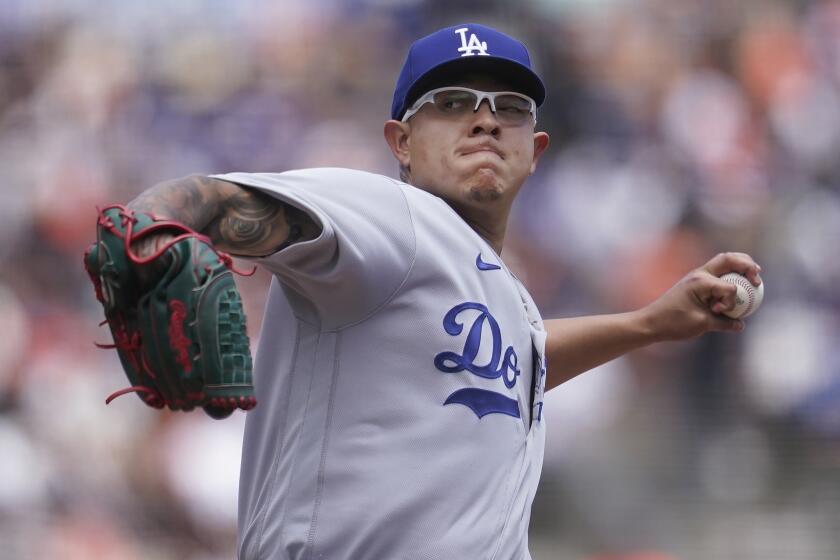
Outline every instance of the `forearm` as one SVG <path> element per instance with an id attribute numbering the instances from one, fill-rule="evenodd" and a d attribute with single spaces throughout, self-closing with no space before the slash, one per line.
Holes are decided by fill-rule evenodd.
<path id="1" fill-rule="evenodd" d="M 177 221 L 208 236 L 217 248 L 237 255 L 260 256 L 269 254 L 288 244 L 316 237 L 320 231 L 316 224 L 302 211 L 267 195 L 229 182 L 198 175 L 194 175 L 161 183 L 145 191 L 128 205 L 133 210 L 151 213 L 160 218 Z"/>
<path id="2" fill-rule="evenodd" d="M 657 340 L 646 319 L 642 310 L 627 313 L 556 319 L 544 322 L 547 331 L 546 356 L 548 367 L 546 375 L 546 389 L 551 389 L 589 370 L 631 351 L 647 345 Z"/>
<path id="3" fill-rule="evenodd" d="M 719 253 L 701 267 L 690 272 L 655 301 L 636 311 L 618 314 L 552 320 L 545 323 L 547 332 L 546 353 L 548 366 L 546 388 L 552 388 L 586 371 L 631 351 L 655 342 L 691 339 L 710 331 L 739 332 L 745 327 L 742 321 L 729 318 L 720 313 L 735 308 L 735 285 L 720 279 L 720 275 L 733 271 L 747 276 L 754 285 L 760 285 L 759 267 L 747 253 Z"/>
<path id="4" fill-rule="evenodd" d="M 223 213 L 220 203 L 223 196 L 219 182 L 199 175 L 191 175 L 186 177 L 170 180 L 160 183 L 144 191 L 127 205 L 133 210 L 152 214 L 159 218 L 177 221 L 197 231 L 203 230 Z"/>

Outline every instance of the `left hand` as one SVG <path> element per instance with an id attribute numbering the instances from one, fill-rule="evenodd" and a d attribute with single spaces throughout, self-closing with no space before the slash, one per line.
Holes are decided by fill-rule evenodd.
<path id="1" fill-rule="evenodd" d="M 718 277 L 729 272 L 736 272 L 746 276 L 756 287 L 761 283 L 760 266 L 748 255 L 744 253 L 727 252 L 718 254 L 702 266 L 690 272 L 656 300 L 640 310 L 649 329 L 656 340 L 678 340 L 692 338 L 709 331 L 741 331 L 744 327 L 743 321 L 725 316 L 721 312 L 734 309 L 735 304 L 736 286 Z"/>

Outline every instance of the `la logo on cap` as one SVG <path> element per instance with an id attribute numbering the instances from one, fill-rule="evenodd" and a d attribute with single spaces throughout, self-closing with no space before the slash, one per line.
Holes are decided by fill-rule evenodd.
<path id="1" fill-rule="evenodd" d="M 467 41 L 466 34 L 468 27 L 455 29 L 455 33 L 460 35 L 461 42 L 461 46 L 457 51 L 462 53 L 461 57 L 480 55 L 489 56 L 487 52 L 487 43 L 479 41 L 478 37 L 473 33 L 470 34 L 469 41 Z M 477 53 L 472 51 L 478 51 Z"/>

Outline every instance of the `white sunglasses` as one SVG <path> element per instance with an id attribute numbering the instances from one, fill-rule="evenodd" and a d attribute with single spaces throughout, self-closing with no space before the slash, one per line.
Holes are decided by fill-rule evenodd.
<path id="1" fill-rule="evenodd" d="M 498 92 L 486 92 L 463 87 L 444 87 L 429 91 L 418 99 L 404 114 L 401 122 L 406 122 L 426 104 L 431 103 L 440 114 L 456 117 L 478 110 L 483 100 L 488 99 L 491 110 L 502 124 L 518 126 L 524 124 L 530 120 L 536 124 L 536 104 L 533 99 L 523 94 L 508 91 Z"/>

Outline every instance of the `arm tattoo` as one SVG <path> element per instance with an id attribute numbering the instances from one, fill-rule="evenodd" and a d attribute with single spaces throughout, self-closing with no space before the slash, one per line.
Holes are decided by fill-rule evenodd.
<path id="1" fill-rule="evenodd" d="M 159 184 L 143 193 L 128 205 L 133 209 L 148 212 L 162 218 L 175 220 L 207 235 L 219 249 L 238 255 L 259 256 L 268 255 L 301 240 L 314 239 L 320 232 L 320 227 L 303 211 L 261 192 L 228 182 L 201 176 L 192 176 Z"/>
<path id="2" fill-rule="evenodd" d="M 264 256 L 280 250 L 298 241 L 316 237 L 320 229 L 306 213 L 277 199 L 253 189 L 239 187 L 221 202 L 222 212 L 218 219 L 213 221 L 205 232 L 218 247 L 235 254 L 254 256 Z"/>
<path id="3" fill-rule="evenodd" d="M 217 245 L 241 250 L 245 249 L 260 248 L 273 241 L 277 245 L 285 239 L 284 233 L 286 226 L 282 211 L 283 203 L 255 191 L 242 189 L 222 203 L 223 212 L 217 221 L 213 222 L 207 233 Z"/>
<path id="4" fill-rule="evenodd" d="M 135 210 L 150 213 L 160 218 L 178 221 L 197 231 L 201 231 L 215 218 L 220 200 L 220 190 L 217 185 L 222 181 L 196 175 L 192 175 L 184 178 L 163 182 L 143 192 L 127 206 Z"/>

